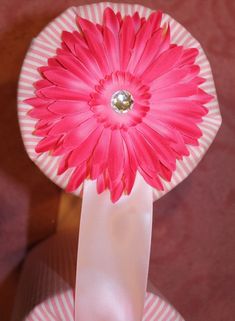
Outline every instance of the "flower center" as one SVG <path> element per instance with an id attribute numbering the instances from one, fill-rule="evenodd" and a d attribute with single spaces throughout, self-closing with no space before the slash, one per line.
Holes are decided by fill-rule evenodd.
<path id="1" fill-rule="evenodd" d="M 119 113 L 126 113 L 131 109 L 132 109 L 134 101 L 132 96 L 131 93 L 125 90 L 119 90 L 112 95 L 111 101 L 111 105 L 114 110 Z"/>

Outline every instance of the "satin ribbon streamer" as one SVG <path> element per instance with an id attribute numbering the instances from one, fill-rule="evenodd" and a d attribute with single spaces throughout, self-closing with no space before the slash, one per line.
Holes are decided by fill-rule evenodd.
<path id="1" fill-rule="evenodd" d="M 75 301 L 75 321 L 138 321 L 142 320 L 143 309 L 149 263 L 152 223 L 152 188 L 144 182 L 142 178 L 138 177 L 132 192 L 129 197 L 124 196 L 115 204 L 111 202 L 109 192 L 105 192 L 100 195 L 97 194 L 95 182 L 90 181 L 86 181 L 84 185 L 82 209 L 80 225 L 77 265 Z"/>

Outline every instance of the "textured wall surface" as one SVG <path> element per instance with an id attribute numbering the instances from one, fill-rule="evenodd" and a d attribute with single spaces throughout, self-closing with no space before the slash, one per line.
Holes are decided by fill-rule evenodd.
<path id="1" fill-rule="evenodd" d="M 233 321 L 235 313 L 235 164 L 235 15 L 235 2 L 231 0 L 160 0 L 150 1 L 137 1 L 154 9 L 160 8 L 171 15 L 186 27 L 201 43 L 211 63 L 223 119 L 223 124 L 214 143 L 196 170 L 179 186 L 155 204 L 155 210 L 150 275 L 152 281 L 164 295 L 169 299 L 188 321 L 202 321 L 206 320 L 221 321 Z M 45 238 L 55 230 L 59 191 L 29 160 L 23 148 L 17 122 L 16 105 L 16 87 L 21 64 L 31 39 L 52 19 L 69 6 L 93 2 L 94 1 L 50 0 L 1 0 L 0 9 L 0 80 L 1 102 L 0 125 L 0 276 L 0 321 L 8 321 L 13 300 L 18 276 L 19 264 L 22 260 L 28 247 Z"/>

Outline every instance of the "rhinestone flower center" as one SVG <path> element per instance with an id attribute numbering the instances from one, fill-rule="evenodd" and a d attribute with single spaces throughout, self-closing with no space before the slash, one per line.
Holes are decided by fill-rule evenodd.
<path id="1" fill-rule="evenodd" d="M 111 105 L 114 110 L 119 113 L 126 113 L 130 110 L 132 109 L 134 101 L 132 96 L 130 92 L 126 90 L 119 90 L 112 95 L 111 101 Z"/>

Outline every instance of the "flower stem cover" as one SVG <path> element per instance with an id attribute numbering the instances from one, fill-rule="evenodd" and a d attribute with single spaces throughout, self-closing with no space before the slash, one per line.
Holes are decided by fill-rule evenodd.
<path id="1" fill-rule="evenodd" d="M 45 62 L 36 67 L 37 79 L 33 82 L 34 90 L 32 95 L 28 95 L 22 102 L 27 110 L 26 117 L 35 123 L 31 134 L 34 139 L 34 153 L 37 163 L 39 157 L 45 155 L 56 160 L 56 166 L 52 165 L 54 175 L 59 180 L 61 175 L 67 175 L 64 186 L 68 192 L 78 191 L 85 179 L 96 180 L 98 194 L 109 188 L 112 201 L 116 202 L 123 194 L 131 194 L 137 172 L 157 191 L 163 191 L 171 188 L 186 175 L 179 169 L 174 178 L 172 176 L 176 170 L 178 162 L 186 158 L 200 159 L 201 155 L 196 156 L 192 149 L 200 146 L 199 140 L 203 135 L 203 129 L 200 125 L 208 112 L 208 104 L 215 102 L 215 92 L 203 89 L 207 80 L 207 73 L 203 73 L 200 64 L 199 49 L 190 38 L 192 46 L 172 41 L 170 21 L 165 21 L 161 11 L 154 11 L 147 16 L 142 16 L 136 11 L 124 15 L 108 7 L 102 12 L 100 22 L 93 21 L 76 14 L 72 30 L 62 31 L 54 43 L 41 45 L 43 35 L 39 36 L 40 52 L 47 51 Z M 218 124 L 210 129 L 214 137 Z M 54 22 L 54 30 L 58 31 Z M 218 117 L 217 124 L 221 123 Z"/>

